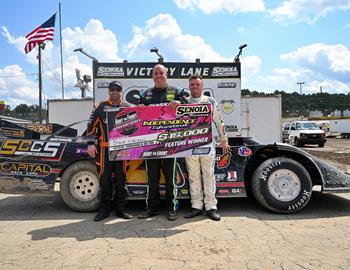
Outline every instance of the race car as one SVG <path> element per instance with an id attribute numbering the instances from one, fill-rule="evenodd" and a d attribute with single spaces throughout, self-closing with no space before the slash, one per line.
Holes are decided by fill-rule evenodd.
<path id="1" fill-rule="evenodd" d="M 241 137 L 229 138 L 230 151 L 223 155 L 220 148 L 216 149 L 215 177 L 217 184 L 217 198 L 253 196 L 260 205 L 269 210 L 276 213 L 295 213 L 305 207 L 311 199 L 313 186 L 320 186 L 322 192 L 350 192 L 350 175 L 346 174 L 323 161 L 300 149 L 290 145 L 280 143 L 268 144 L 263 144 L 251 138 Z M 59 191 L 65 203 L 73 210 L 83 212 L 96 210 L 98 206 L 99 190 L 99 178 L 94 161 L 87 154 L 87 145 L 84 136 L 75 136 L 73 127 L 65 127 L 55 133 L 52 128 L 37 129 L 35 125 L 27 126 L 14 124 L 0 119 L 0 193 L 49 193 L 55 191 L 55 184 L 59 182 Z M 143 160 L 125 161 L 125 171 L 127 179 L 126 191 L 128 192 L 128 199 L 145 199 L 147 191 L 145 167 Z M 177 165 L 177 190 L 179 199 L 186 199 L 190 197 L 188 183 L 188 176 L 184 160 L 178 158 Z M 165 193 L 164 180 L 162 175 L 160 190 L 162 197 Z M 51 130 L 51 135 L 44 134 L 43 130 Z"/>

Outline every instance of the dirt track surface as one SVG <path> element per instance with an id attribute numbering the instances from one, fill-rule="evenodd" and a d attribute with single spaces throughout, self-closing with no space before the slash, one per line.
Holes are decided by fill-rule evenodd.
<path id="1" fill-rule="evenodd" d="M 76 213 L 66 207 L 58 194 L 50 196 L 28 196 L 0 194 L 0 269 L 75 269 L 229 269 L 279 269 L 283 270 L 320 269 L 350 269 L 350 194 L 324 194 L 313 192 L 311 200 L 306 208 L 300 212 L 292 215 L 280 215 L 271 213 L 263 209 L 249 198 L 220 200 L 219 207 L 223 219 L 219 222 L 210 221 L 204 216 L 189 220 L 183 218 L 190 206 L 188 201 L 182 202 L 178 220 L 170 222 L 162 215 L 146 220 L 133 219 L 126 221 L 111 216 L 104 222 L 92 222 L 95 213 Z M 348 156 L 350 152 L 349 144 L 337 139 L 329 139 L 324 148 L 307 147 L 303 149 L 340 166 L 350 165 Z M 144 202 L 129 202 L 129 208 L 134 215 L 142 212 Z"/>
<path id="2" fill-rule="evenodd" d="M 312 154 L 317 157 L 326 161 L 339 168 L 346 172 L 350 173 L 350 139 L 332 138 L 327 138 L 327 142 L 323 148 L 313 145 L 308 145 L 302 148 L 304 150 Z"/>

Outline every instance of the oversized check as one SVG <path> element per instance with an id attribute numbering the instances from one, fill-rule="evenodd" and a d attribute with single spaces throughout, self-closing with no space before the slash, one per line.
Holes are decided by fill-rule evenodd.
<path id="1" fill-rule="evenodd" d="M 118 108 L 113 108 L 107 112 L 109 143 L 109 155 L 111 160 L 126 160 L 156 158 L 184 157 L 213 154 L 215 150 L 212 141 L 212 127 L 211 104 L 186 104 L 178 106 L 176 109 L 172 109 L 167 105 L 161 106 L 157 106 Z"/>

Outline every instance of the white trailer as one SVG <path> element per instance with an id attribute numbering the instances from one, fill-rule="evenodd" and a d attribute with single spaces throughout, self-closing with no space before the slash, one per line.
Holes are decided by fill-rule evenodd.
<path id="1" fill-rule="evenodd" d="M 48 100 L 48 123 L 53 123 L 60 124 L 66 126 L 73 123 L 83 121 L 71 128 L 77 129 L 78 135 L 82 135 L 85 130 L 86 130 L 87 126 L 87 121 L 90 115 L 93 108 L 93 99 L 56 99 Z"/>
<path id="2" fill-rule="evenodd" d="M 343 118 L 341 119 L 337 119 L 329 120 L 330 133 L 339 133 L 341 136 L 341 138 L 350 138 L 350 118 Z"/>
<path id="3" fill-rule="evenodd" d="M 241 121 L 242 129 L 241 127 L 242 136 L 248 137 L 252 137 L 263 143 L 268 143 L 281 142 L 281 133 L 282 111 L 282 99 L 281 95 L 276 95 L 272 96 L 264 96 L 260 97 L 244 96 L 241 97 Z"/>

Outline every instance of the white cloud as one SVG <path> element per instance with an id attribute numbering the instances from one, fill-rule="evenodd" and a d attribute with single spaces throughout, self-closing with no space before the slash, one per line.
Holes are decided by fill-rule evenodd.
<path id="1" fill-rule="evenodd" d="M 38 82 L 28 78 L 28 77 L 23 71 L 20 66 L 16 65 L 10 65 L 0 70 L 0 100 L 4 100 L 5 104 L 9 105 L 13 108 L 15 105 L 22 104 L 38 104 Z"/>
<path id="2" fill-rule="evenodd" d="M 82 47 L 88 53 L 101 61 L 119 61 L 123 60 L 118 56 L 118 43 L 116 35 L 108 29 L 105 29 L 103 25 L 100 21 L 94 19 L 90 19 L 84 28 L 75 27 L 74 30 L 68 27 L 62 30 L 63 46 L 63 56 L 64 82 L 65 98 L 80 98 L 80 89 L 73 86 L 76 82 L 75 72 L 75 68 L 81 69 L 82 75 L 87 74 L 92 76 L 92 72 L 91 59 L 73 50 Z M 1 70 L 0 77 L 1 100 L 2 98 L 12 107 L 21 103 L 34 104 L 38 104 L 38 83 L 31 77 L 26 76 L 24 71 L 17 65 L 13 66 L 8 66 Z M 43 70 L 43 90 L 45 94 L 43 104 L 47 98 L 53 99 L 62 97 L 61 83 L 60 51 L 58 46 L 53 45 L 58 43 L 58 31 L 55 34 L 55 43 L 51 42 L 47 42 L 42 58 Z M 11 34 L 5 26 L 2 26 L 2 34 L 6 39 L 8 43 L 14 45 L 15 48 L 25 56 L 27 61 L 36 66 L 38 65 L 37 54 L 37 50 L 33 49 L 28 55 L 24 54 L 24 47 L 27 41 L 25 37 L 16 37 Z M 88 92 L 88 95 L 92 96 L 92 92 Z M 9 77 L 5 74 L 18 77 Z"/>
<path id="3" fill-rule="evenodd" d="M 229 59 L 223 57 L 210 46 L 202 37 L 183 33 L 177 21 L 169 14 L 160 14 L 148 20 L 144 28 L 134 26 L 133 31 L 134 36 L 124 49 L 128 54 L 128 58 L 138 56 L 142 57 L 145 51 L 149 51 L 150 48 L 154 47 L 158 47 L 159 51 L 167 61 L 193 61 L 197 58 L 199 58 L 203 61 L 224 61 Z"/>
<path id="4" fill-rule="evenodd" d="M 25 54 L 25 53 L 24 49 L 25 45 L 28 41 L 25 37 L 22 36 L 18 37 L 14 37 L 9 31 L 6 26 L 2 26 L 2 35 L 4 36 L 8 43 L 14 45 L 16 49 L 20 52 L 25 55 L 26 59 L 29 63 L 36 64 L 38 63 L 36 56 L 37 56 L 36 49 L 33 49 L 29 54 Z"/>
<path id="5" fill-rule="evenodd" d="M 328 45 L 320 43 L 316 43 L 310 45 L 299 48 L 295 51 L 281 55 L 280 58 L 284 60 L 297 63 L 300 66 L 304 66 L 311 69 L 316 73 L 316 72 L 325 77 L 337 78 L 339 80 L 347 79 L 350 75 L 350 51 L 344 45 L 340 44 L 332 45 Z"/>
<path id="6" fill-rule="evenodd" d="M 306 86 L 313 76 L 313 72 L 309 69 L 301 68 L 295 70 L 288 68 L 276 68 L 271 75 L 264 76 L 264 77 L 260 76 L 260 80 L 263 84 L 268 86 L 267 90 L 272 90 L 270 91 L 278 90 L 282 91 L 291 92 L 295 91 L 299 92 L 299 87 L 296 82 L 307 81 Z"/>
<path id="7" fill-rule="evenodd" d="M 318 19 L 325 16 L 329 13 L 336 10 L 346 10 L 350 9 L 350 0 L 287 0 L 282 3 L 282 5 L 273 10 L 269 10 L 269 15 L 273 17 L 275 21 L 279 22 L 283 24 L 293 23 L 304 22 L 311 24 L 315 23 Z"/>
<path id="8" fill-rule="evenodd" d="M 303 86 L 303 93 L 314 93 L 320 91 L 320 86 L 322 86 L 324 92 L 333 93 L 346 93 L 350 92 L 350 52 L 345 46 L 340 44 L 334 45 L 329 45 L 318 43 L 298 48 L 297 50 L 281 55 L 280 59 L 284 60 L 287 64 L 293 66 L 293 68 L 277 68 L 273 70 L 272 74 L 260 78 L 260 82 L 263 82 L 264 85 L 269 85 L 269 89 L 274 90 L 276 89 L 288 92 L 295 91 L 299 92 L 299 87 L 296 82 L 306 82 Z"/>
<path id="9" fill-rule="evenodd" d="M 263 0 L 245 0 L 244 3 L 239 0 L 180 0 L 174 0 L 174 1 L 178 8 L 183 9 L 197 10 L 201 10 L 203 13 L 208 14 L 216 13 L 225 11 L 234 14 L 238 13 L 253 12 L 265 12 L 265 6 Z"/>
<path id="10" fill-rule="evenodd" d="M 94 19 L 90 19 L 86 25 L 84 29 L 77 27 L 73 29 L 67 27 L 62 31 L 63 41 L 63 49 L 65 54 L 69 55 L 73 54 L 73 50 L 81 47 L 87 52 L 91 55 L 97 58 L 101 62 L 115 61 L 119 61 L 123 60 L 118 56 L 118 41 L 116 36 L 111 30 L 105 29 L 101 21 Z"/>

